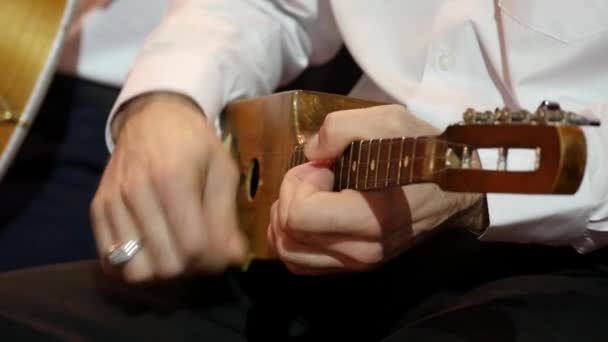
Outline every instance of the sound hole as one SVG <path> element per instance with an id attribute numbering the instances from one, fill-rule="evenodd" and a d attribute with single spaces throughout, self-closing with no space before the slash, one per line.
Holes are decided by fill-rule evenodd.
<path id="1" fill-rule="evenodd" d="M 259 184 L 259 176 L 260 178 L 259 169 L 259 161 L 255 157 L 250 165 L 249 170 L 247 177 L 247 188 L 248 192 L 249 200 L 253 200 L 256 196 Z"/>

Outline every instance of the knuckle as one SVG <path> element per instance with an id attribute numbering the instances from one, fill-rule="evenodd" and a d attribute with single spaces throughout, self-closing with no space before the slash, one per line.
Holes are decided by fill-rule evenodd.
<path id="1" fill-rule="evenodd" d="M 152 169 L 151 174 L 152 182 L 156 188 L 162 191 L 168 189 L 171 185 L 176 179 L 180 179 L 180 172 L 178 167 L 171 165 L 162 166 Z"/>
<path id="2" fill-rule="evenodd" d="M 184 266 L 180 263 L 176 263 L 163 262 L 158 264 L 158 266 L 155 271 L 157 278 L 161 280 L 168 280 L 176 278 L 184 271 Z"/>
<path id="3" fill-rule="evenodd" d="M 180 253 L 185 259 L 190 260 L 195 260 L 199 258 L 202 250 L 203 250 L 203 242 L 201 238 L 192 234 L 184 234 L 180 241 L 180 249 L 181 249 Z"/>
<path id="4" fill-rule="evenodd" d="M 340 124 L 342 113 L 340 112 L 332 112 L 327 114 L 324 120 L 322 125 L 319 130 L 319 136 L 322 140 L 326 140 L 336 135 L 339 131 L 341 124 Z"/>
<path id="5" fill-rule="evenodd" d="M 130 284 L 139 284 L 151 281 L 153 277 L 151 270 L 140 267 L 126 267 L 123 272 L 123 277 L 124 281 Z"/>
<path id="6" fill-rule="evenodd" d="M 128 207 L 133 208 L 140 199 L 141 199 L 143 190 L 143 186 L 142 182 L 138 181 L 139 182 L 125 182 L 120 185 L 119 190 L 120 196 L 124 202 Z"/>
<path id="7" fill-rule="evenodd" d="M 286 226 L 280 226 L 280 230 L 285 231 L 299 231 L 305 227 L 307 219 L 303 212 L 299 208 L 295 203 L 291 203 L 293 204 L 288 208 L 288 213 L 286 222 Z"/>

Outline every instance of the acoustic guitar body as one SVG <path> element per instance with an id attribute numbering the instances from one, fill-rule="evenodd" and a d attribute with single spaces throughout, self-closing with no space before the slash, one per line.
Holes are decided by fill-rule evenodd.
<path id="1" fill-rule="evenodd" d="M 252 252 L 256 258 L 263 259 L 271 258 L 266 240 L 270 208 L 278 196 L 282 179 L 289 167 L 289 162 L 295 147 L 300 144 L 305 143 L 310 136 L 317 132 L 327 114 L 334 111 L 367 107 L 382 104 L 351 97 L 303 90 L 292 90 L 254 98 L 235 101 L 225 108 L 222 125 L 224 142 L 229 146 L 238 164 L 241 175 L 241 179 L 237 195 L 240 225 L 249 237 Z"/>
<path id="2" fill-rule="evenodd" d="M 53 76 L 69 25 L 74 14 L 76 5 L 76 0 L 2 0 L 0 4 L 0 21 L 2 25 L 2 32 L 0 42 L 0 179 L 4 175 L 25 137 L 42 101 Z"/>

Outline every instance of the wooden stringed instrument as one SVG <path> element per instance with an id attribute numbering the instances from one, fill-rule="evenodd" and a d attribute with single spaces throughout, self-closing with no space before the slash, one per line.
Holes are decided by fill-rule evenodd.
<path id="1" fill-rule="evenodd" d="M 374 190 L 423 182 L 437 184 L 442 190 L 454 192 L 544 194 L 572 194 L 576 192 L 584 174 L 587 156 L 586 142 L 580 125 L 600 125 L 595 121 L 563 110 L 557 105 L 547 102 L 535 112 L 501 110 L 478 112 L 470 109 L 463 113 L 463 122 L 451 125 L 441 134 L 436 136 L 406 137 L 353 141 L 334 163 L 335 189 Z M 271 205 L 278 197 L 281 181 L 288 169 L 306 161 L 302 148 L 311 135 L 317 132 L 327 114 L 334 111 L 375 106 L 385 104 L 351 97 L 310 91 L 295 90 L 231 102 L 225 109 L 221 123 L 224 141 L 238 163 L 241 176 L 237 197 L 240 224 L 251 242 L 252 259 L 271 259 L 266 239 Z M 509 149 L 530 149 L 534 156 L 534 166 L 529 170 L 509 170 L 507 162 Z M 496 148 L 498 156 L 495 169 L 475 168 L 471 162 L 472 152 L 484 148 Z"/>
<path id="2" fill-rule="evenodd" d="M 23 141 L 45 95 L 56 67 L 65 36 L 76 6 L 76 0 L 2 0 L 0 4 L 0 21 L 3 27 L 0 36 L 0 97 L 0 178 L 3 177 Z"/>

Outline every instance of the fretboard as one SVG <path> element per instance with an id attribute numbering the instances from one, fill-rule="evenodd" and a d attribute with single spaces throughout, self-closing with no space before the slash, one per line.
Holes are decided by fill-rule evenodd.
<path id="1" fill-rule="evenodd" d="M 345 189 L 370 190 L 410 184 L 428 180 L 436 170 L 444 169 L 445 163 L 445 153 L 436 153 L 437 139 L 426 137 L 417 138 L 402 138 L 359 140 L 351 143 L 345 150 L 342 155 L 333 162 L 333 170 L 335 177 L 335 190 Z M 303 152 L 303 144 L 295 148 L 289 164 L 290 168 L 308 161 Z"/>

